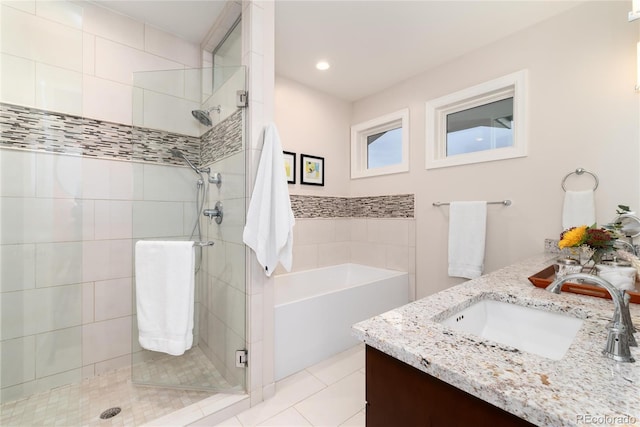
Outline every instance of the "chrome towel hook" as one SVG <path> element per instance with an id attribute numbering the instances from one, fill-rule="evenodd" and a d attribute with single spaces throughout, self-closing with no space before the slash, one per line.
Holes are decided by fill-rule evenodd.
<path id="1" fill-rule="evenodd" d="M 564 177 L 561 184 L 563 190 L 566 192 L 567 190 L 565 186 L 566 181 L 570 176 L 574 174 L 579 175 L 586 173 L 592 176 L 595 181 L 595 184 L 593 190 L 594 191 L 598 188 L 599 184 L 599 180 L 597 176 L 593 173 L 583 168 L 577 168 L 575 171 L 571 172 Z"/>

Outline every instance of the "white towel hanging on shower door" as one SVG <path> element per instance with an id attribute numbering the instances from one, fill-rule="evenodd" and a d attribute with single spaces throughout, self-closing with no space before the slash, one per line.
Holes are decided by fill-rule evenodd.
<path id="1" fill-rule="evenodd" d="M 194 309 L 195 259 L 192 241 L 137 241 L 135 248 L 135 266 L 137 315 L 140 345 L 145 349 L 166 353 L 176 356 L 181 355 L 193 345 Z"/>

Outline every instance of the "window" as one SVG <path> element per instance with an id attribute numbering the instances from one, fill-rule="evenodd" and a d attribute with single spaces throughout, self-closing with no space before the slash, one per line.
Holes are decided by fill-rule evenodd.
<path id="1" fill-rule="evenodd" d="M 408 110 L 404 109 L 351 127 L 351 178 L 360 178 L 408 171 Z"/>
<path id="2" fill-rule="evenodd" d="M 521 71 L 516 73 L 427 102 L 426 107 L 427 116 L 426 127 L 426 169 L 513 158 L 526 156 L 525 86 L 526 72 Z"/>

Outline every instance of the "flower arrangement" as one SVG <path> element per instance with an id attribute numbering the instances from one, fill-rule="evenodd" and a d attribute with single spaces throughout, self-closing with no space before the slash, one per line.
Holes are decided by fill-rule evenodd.
<path id="1" fill-rule="evenodd" d="M 594 224 L 590 226 L 584 225 L 576 227 L 572 227 L 562 232 L 558 246 L 561 249 L 569 249 L 570 255 L 581 259 L 586 259 L 583 265 L 587 264 L 592 261 L 594 265 L 600 263 L 604 257 L 609 255 L 613 258 L 618 257 L 640 265 L 640 259 L 629 252 L 615 248 L 616 242 L 621 236 L 622 223 L 620 220 L 620 215 L 631 213 L 629 206 L 623 205 L 619 205 L 615 212 L 618 216 L 612 223 L 606 224 L 602 227 L 598 227 Z"/>
<path id="2" fill-rule="evenodd" d="M 577 250 L 569 251 L 574 255 L 578 255 L 581 253 L 588 257 L 587 262 L 593 261 L 594 265 L 600 262 L 604 256 L 615 251 L 614 245 L 616 240 L 619 236 L 615 230 L 599 228 L 595 224 L 590 226 L 584 225 L 570 228 L 562 232 L 560 238 L 558 245 L 559 249 L 572 248 L 577 248 Z"/>

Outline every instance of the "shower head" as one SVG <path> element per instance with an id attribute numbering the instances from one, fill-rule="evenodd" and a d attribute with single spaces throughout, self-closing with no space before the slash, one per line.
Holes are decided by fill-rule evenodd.
<path id="1" fill-rule="evenodd" d="M 212 121 L 209 113 L 212 111 L 221 112 L 221 107 L 222 106 L 218 105 L 205 110 L 192 110 L 192 115 L 201 123 L 206 126 L 212 126 Z"/>
<path id="2" fill-rule="evenodd" d="M 178 149 L 174 147 L 170 149 L 170 152 L 173 157 L 175 157 L 183 159 L 194 172 L 196 172 L 198 175 L 205 172 L 209 173 L 209 168 L 205 168 L 201 169 L 197 167 Z"/>

